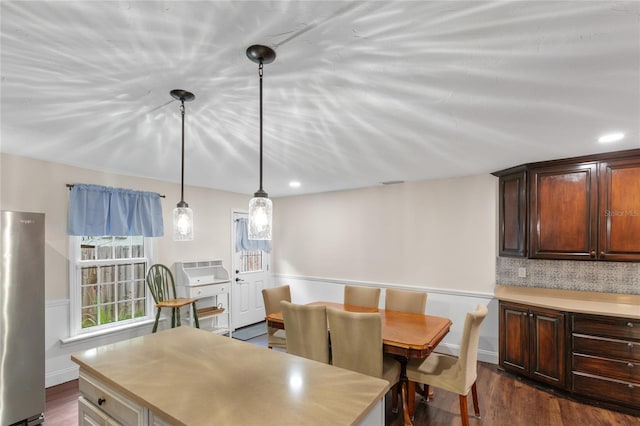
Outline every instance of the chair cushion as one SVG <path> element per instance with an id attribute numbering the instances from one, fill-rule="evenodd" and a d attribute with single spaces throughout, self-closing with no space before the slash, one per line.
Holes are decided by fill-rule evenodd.
<path id="1" fill-rule="evenodd" d="M 458 358 L 443 354 L 432 353 L 425 361 L 413 359 L 408 362 L 406 370 L 409 380 L 416 382 L 430 385 L 462 395 L 467 395 L 470 389 L 470 385 L 467 389 L 461 387 L 464 386 L 464 373 L 457 362 Z"/>
<path id="2" fill-rule="evenodd" d="M 275 330 L 273 334 L 268 333 L 268 346 L 287 350 L 286 349 L 286 334 L 285 330 L 279 329 L 272 329 Z"/>
<path id="3" fill-rule="evenodd" d="M 390 356 L 383 356 L 383 373 L 381 378 L 388 381 L 392 385 L 396 384 L 400 380 L 401 370 L 401 365 L 399 361 Z"/>

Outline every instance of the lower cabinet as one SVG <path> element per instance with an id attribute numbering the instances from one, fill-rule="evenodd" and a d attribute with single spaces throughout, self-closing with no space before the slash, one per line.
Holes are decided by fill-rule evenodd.
<path id="1" fill-rule="evenodd" d="M 520 374 L 562 389 L 566 389 L 566 314 L 558 311 L 507 302 L 500 302 L 500 312 L 499 323 L 500 365 L 506 370 Z"/>
<path id="2" fill-rule="evenodd" d="M 629 408 L 633 411 L 640 410 L 640 320 L 566 312 L 504 301 L 500 301 L 499 332 L 499 362 L 503 369 L 555 387 L 590 400 L 607 403 L 613 407 Z"/>
<path id="3" fill-rule="evenodd" d="M 578 314 L 573 314 L 572 319 L 572 363 L 571 367 L 572 379 L 572 392 L 610 402 L 629 406 L 640 409 L 640 320 Z"/>
<path id="4" fill-rule="evenodd" d="M 78 401 L 78 426 L 120 426 L 170 426 L 170 423 L 163 420 L 145 407 L 141 406 L 120 393 L 114 390 L 98 379 L 81 370 L 79 378 L 79 385 L 80 395 Z"/>

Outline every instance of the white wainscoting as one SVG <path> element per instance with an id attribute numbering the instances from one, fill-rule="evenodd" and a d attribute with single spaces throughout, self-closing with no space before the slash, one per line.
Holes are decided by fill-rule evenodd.
<path id="1" fill-rule="evenodd" d="M 437 352 L 458 355 L 465 317 L 467 312 L 474 310 L 479 303 L 487 305 L 489 312 L 482 325 L 479 344 L 478 360 L 498 365 L 498 303 L 493 294 L 440 289 L 423 287 L 404 286 L 393 284 L 340 280 L 279 274 L 274 274 L 272 278 L 273 287 L 287 284 L 291 286 L 292 302 L 297 303 L 307 303 L 321 300 L 342 303 L 343 297 L 344 285 L 361 285 L 382 288 L 380 306 L 384 308 L 385 300 L 384 288 L 392 287 L 401 289 L 427 291 L 428 295 L 426 310 L 428 314 L 449 318 L 453 323 L 450 331 L 438 347 Z"/>
<path id="2" fill-rule="evenodd" d="M 151 333 L 153 321 L 147 322 L 138 326 L 114 332 L 67 343 L 61 341 L 69 338 L 69 299 L 64 300 L 45 301 L 45 387 L 51 387 L 78 378 L 78 366 L 70 360 L 71 354 L 115 342 Z"/>

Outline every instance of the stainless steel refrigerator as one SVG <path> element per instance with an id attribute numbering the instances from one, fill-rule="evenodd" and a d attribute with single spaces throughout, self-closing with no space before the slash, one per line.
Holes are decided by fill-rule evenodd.
<path id="1" fill-rule="evenodd" d="M 0 224 L 2 262 L 0 280 L 0 426 L 15 425 L 34 425 L 42 423 L 45 402 L 44 309 L 44 226 L 45 214 L 39 213 L 1 211 Z"/>

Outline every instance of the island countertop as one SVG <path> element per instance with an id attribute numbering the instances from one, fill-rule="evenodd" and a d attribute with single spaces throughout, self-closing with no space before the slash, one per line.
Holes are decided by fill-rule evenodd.
<path id="1" fill-rule="evenodd" d="M 179 327 L 73 354 L 71 358 L 83 370 L 145 407 L 169 423 L 178 425 L 237 424 L 281 425 L 286 424 L 354 424 L 360 422 L 372 407 L 377 404 L 390 387 L 387 381 L 364 375 L 189 327 Z"/>
<path id="2" fill-rule="evenodd" d="M 497 299 L 511 302 L 520 303 L 570 312 L 640 319 L 640 295 L 636 295 L 590 292 L 514 286 L 497 285 L 494 294 Z"/>

